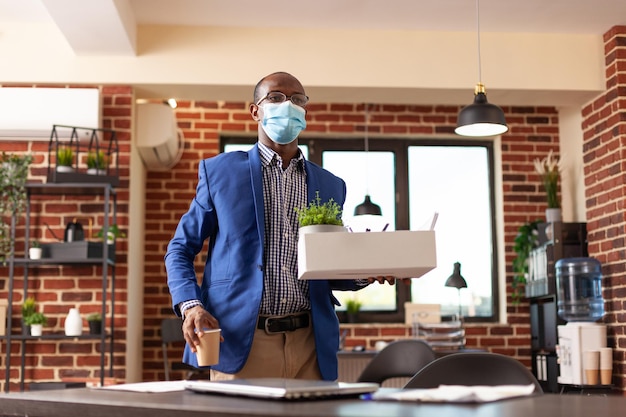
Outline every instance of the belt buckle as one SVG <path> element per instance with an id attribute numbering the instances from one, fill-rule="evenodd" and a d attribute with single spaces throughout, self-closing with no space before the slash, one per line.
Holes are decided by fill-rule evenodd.
<path id="1" fill-rule="evenodd" d="M 286 330 L 280 330 L 274 331 L 270 330 L 269 325 L 270 327 L 270 321 L 276 320 L 274 319 L 276 318 L 269 317 L 267 318 L 266 319 L 264 325 L 264 329 L 267 334 L 274 334 L 281 333 L 285 333 L 288 331 Z"/>

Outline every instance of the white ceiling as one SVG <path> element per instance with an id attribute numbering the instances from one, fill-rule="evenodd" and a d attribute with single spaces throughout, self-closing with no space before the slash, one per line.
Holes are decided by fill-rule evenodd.
<path id="1" fill-rule="evenodd" d="M 127 32 L 132 32 L 132 26 L 147 24 L 194 26 L 269 27 L 284 27 L 389 30 L 458 31 L 471 31 L 476 29 L 476 2 L 471 0 L 270 0 L 265 3 L 249 0 L 13 0 L 0 0 L 0 22 L 55 22 L 66 35 L 71 45 L 77 41 L 71 39 L 72 27 L 88 24 L 106 26 L 107 34 L 91 41 L 91 46 L 84 46 L 86 39 L 81 39 L 81 48 L 74 48 L 77 54 L 97 55 L 103 42 L 117 42 L 111 34 L 111 29 L 123 30 L 120 21 L 128 23 Z M 626 0 L 482 0 L 480 4 L 480 31 L 499 32 L 516 32 L 602 34 L 616 24 L 626 24 Z M 117 44 L 120 53 L 128 54 L 128 46 Z M 85 38 L 84 31 L 79 37 Z"/>

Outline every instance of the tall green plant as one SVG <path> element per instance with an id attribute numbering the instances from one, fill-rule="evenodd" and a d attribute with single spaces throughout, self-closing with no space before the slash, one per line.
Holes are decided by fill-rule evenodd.
<path id="1" fill-rule="evenodd" d="M 514 241 L 514 250 L 517 256 L 513 261 L 513 268 L 514 274 L 512 284 L 513 291 L 512 295 L 513 303 L 518 304 L 523 295 L 524 286 L 527 282 L 527 277 L 529 270 L 528 259 L 532 250 L 538 246 L 538 225 L 541 221 L 537 220 L 522 225 L 519 229 Z"/>
<path id="2" fill-rule="evenodd" d="M 28 172 L 29 166 L 32 161 L 32 156 L 28 154 L 18 155 L 8 155 L 3 152 L 0 161 L 0 261 L 3 265 L 14 253 L 15 245 L 11 235 L 11 217 L 14 217 L 16 222 L 18 221 L 25 208 L 27 195 L 25 187 L 28 176 Z"/>

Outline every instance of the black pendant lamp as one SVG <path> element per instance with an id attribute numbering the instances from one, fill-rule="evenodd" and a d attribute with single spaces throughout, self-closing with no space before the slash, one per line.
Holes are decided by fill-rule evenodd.
<path id="1" fill-rule="evenodd" d="M 364 202 L 356 206 L 354 213 L 355 216 L 364 215 L 382 215 L 381 207 L 371 201 L 370 195 L 366 191 Z M 368 175 L 368 159 L 367 161 L 369 149 L 368 138 L 368 127 L 369 123 L 368 106 L 369 105 L 365 104 L 365 129 L 364 140 L 365 146 L 364 148 L 366 156 L 366 189 L 367 191 Z"/>
<path id="2" fill-rule="evenodd" d="M 467 282 L 461 274 L 460 269 L 461 271 L 461 265 L 459 262 L 455 262 L 453 271 L 452 275 L 450 275 L 445 284 L 446 287 L 450 287 L 457 288 L 458 292 L 459 302 L 459 314 L 458 312 L 459 320 L 462 316 L 461 294 L 460 292 L 461 288 L 467 288 Z"/>
<path id="3" fill-rule="evenodd" d="M 478 49 L 478 71 L 479 81 L 475 88 L 475 93 L 474 102 L 470 105 L 463 108 L 460 112 L 457 119 L 457 126 L 455 131 L 458 135 L 474 137 L 484 137 L 493 136 L 505 133 L 508 129 L 503 111 L 499 106 L 488 103 L 484 85 L 481 81 L 480 27 L 479 14 L 479 0 L 476 0 L 477 41 Z"/>

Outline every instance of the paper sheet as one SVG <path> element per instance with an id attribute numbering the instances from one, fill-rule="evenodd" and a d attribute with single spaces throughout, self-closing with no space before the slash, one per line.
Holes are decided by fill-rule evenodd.
<path id="1" fill-rule="evenodd" d="M 531 395 L 535 388 L 534 384 L 527 385 L 476 386 L 442 385 L 437 388 L 429 389 L 409 389 L 387 393 L 377 393 L 373 395 L 372 399 L 377 400 L 386 400 L 428 402 L 467 403 L 474 403 L 489 402 L 509 398 Z"/>
<path id="2" fill-rule="evenodd" d="M 176 381 L 159 381 L 135 383 L 111 385 L 94 388 L 96 389 L 111 390 L 126 391 L 150 393 L 160 393 L 178 391 L 184 391 L 186 380 L 178 380 Z"/>

